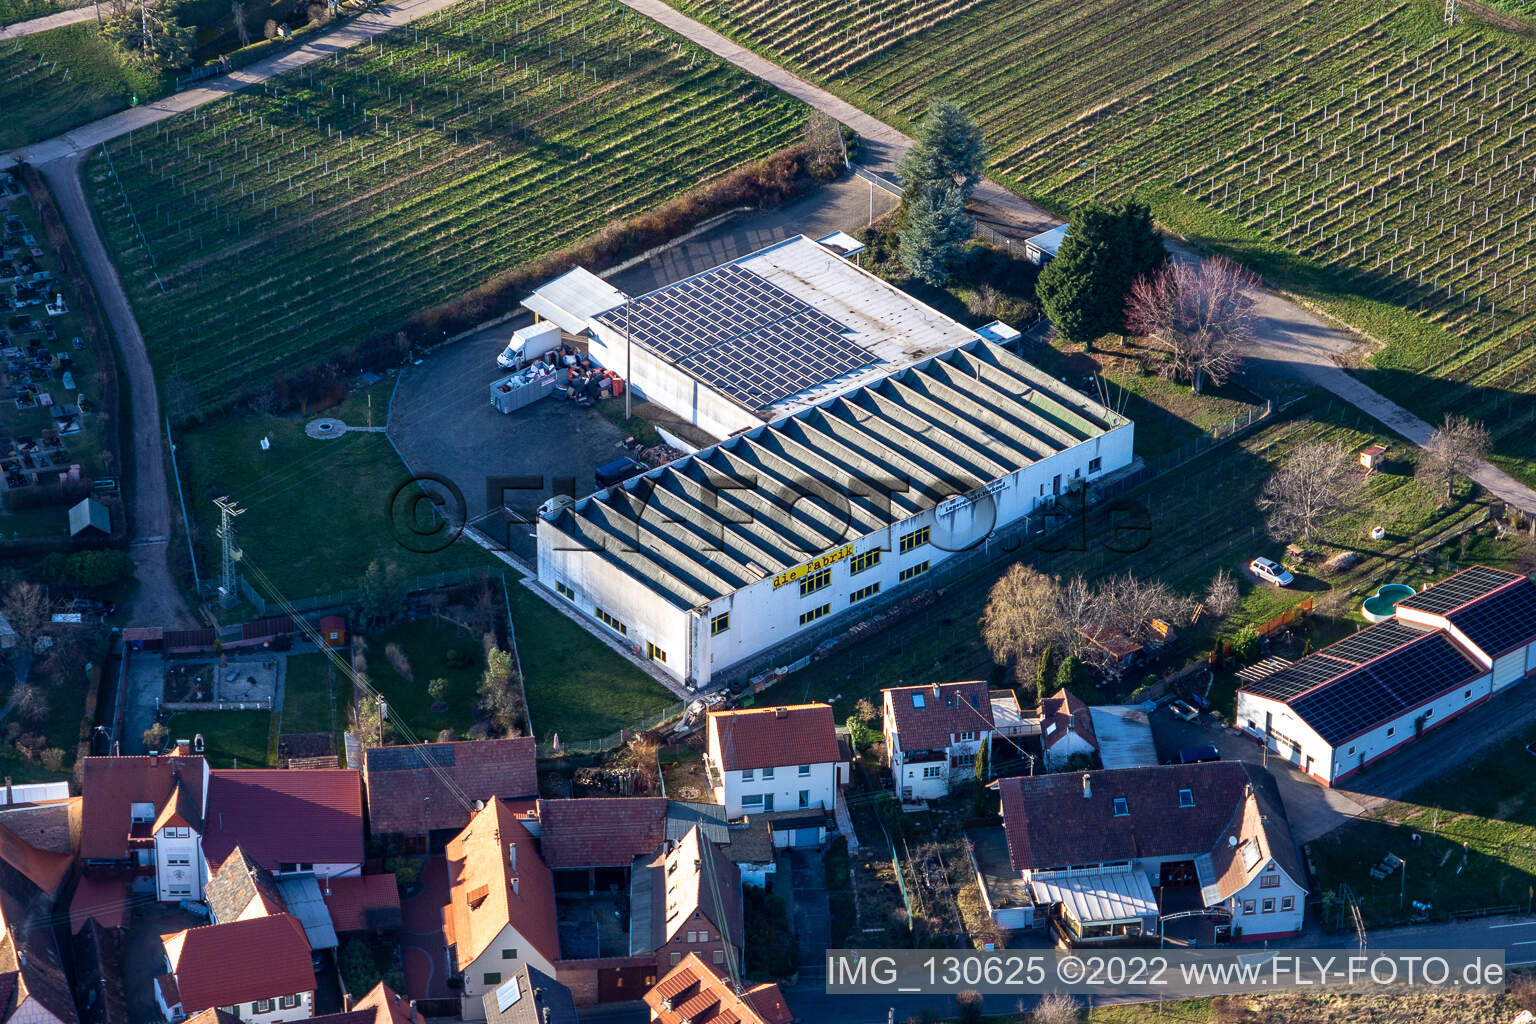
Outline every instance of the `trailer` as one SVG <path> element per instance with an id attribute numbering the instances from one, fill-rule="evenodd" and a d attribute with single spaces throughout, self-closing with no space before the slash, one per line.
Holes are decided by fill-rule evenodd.
<path id="1" fill-rule="evenodd" d="M 554 366 L 544 363 L 538 363 L 492 382 L 490 389 L 491 405 L 500 413 L 509 414 L 553 393 L 559 373 Z"/>

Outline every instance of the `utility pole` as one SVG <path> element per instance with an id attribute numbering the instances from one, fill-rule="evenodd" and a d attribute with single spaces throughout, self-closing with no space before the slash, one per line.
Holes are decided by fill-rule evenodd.
<path id="1" fill-rule="evenodd" d="M 1459 5 L 1458 0 L 1445 0 L 1444 13 L 1444 20 L 1447 25 L 1455 25 L 1459 14 Z"/>
<path id="2" fill-rule="evenodd" d="M 235 540 L 234 520 L 246 511 L 238 507 L 238 503 L 226 495 L 213 500 L 221 515 L 220 524 L 217 531 L 221 544 L 220 602 L 225 607 L 231 607 L 239 601 L 237 574 L 235 564 L 242 554 Z"/>

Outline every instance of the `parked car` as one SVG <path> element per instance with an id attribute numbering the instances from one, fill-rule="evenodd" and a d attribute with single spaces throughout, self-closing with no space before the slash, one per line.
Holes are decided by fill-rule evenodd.
<path id="1" fill-rule="evenodd" d="M 598 488 L 608 488 L 646 471 L 647 466 L 628 456 L 621 456 L 596 468 L 595 481 Z"/>
<path id="2" fill-rule="evenodd" d="M 1193 722 L 1197 720 L 1198 716 L 1198 712 L 1187 703 L 1181 700 L 1174 700 L 1168 706 L 1171 713 L 1187 722 Z"/>
<path id="3" fill-rule="evenodd" d="M 1287 586 L 1294 582 L 1294 576 L 1280 564 L 1268 558 L 1258 557 L 1251 561 L 1249 565 L 1250 572 L 1259 579 L 1269 582 L 1281 587 Z"/>
<path id="4" fill-rule="evenodd" d="M 115 603 L 107 602 L 85 597 L 77 597 L 70 603 L 69 611 L 93 615 L 108 616 L 114 613 L 116 609 Z"/>

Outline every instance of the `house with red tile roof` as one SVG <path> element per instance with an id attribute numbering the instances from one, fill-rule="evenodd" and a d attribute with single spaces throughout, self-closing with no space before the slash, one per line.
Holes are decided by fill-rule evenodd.
<path id="1" fill-rule="evenodd" d="M 325 879 L 321 884 L 322 897 L 331 916 L 334 929 L 338 935 L 355 934 L 374 934 L 398 930 L 402 924 L 402 914 L 397 881 L 395 874 L 366 874 Z"/>
<path id="2" fill-rule="evenodd" d="M 1273 777 L 1259 766 L 1236 760 L 1002 779 L 999 786 L 1009 862 L 1029 886 L 1037 908 L 1045 908 L 1060 937 L 1075 944 L 1090 944 L 1152 933 L 1163 914 L 1203 911 L 1206 929 L 1199 937 L 1208 942 L 1213 928 L 1247 942 L 1299 934 L 1303 924 L 1306 878 Z"/>
<path id="3" fill-rule="evenodd" d="M 162 937 L 166 972 L 153 980 L 155 999 L 166 1020 L 178 1020 L 211 1008 L 222 1008 L 249 1024 L 268 1024 L 312 1018 L 316 983 L 308 941 L 298 920 L 287 913 L 191 928 Z"/>
<path id="4" fill-rule="evenodd" d="M 80 853 L 85 871 L 127 872 L 133 892 L 153 892 L 159 900 L 201 899 L 208 872 L 201 846 L 210 773 L 204 758 L 179 747 L 177 753 L 165 755 L 89 757 L 82 760 L 82 806 Z"/>
<path id="5" fill-rule="evenodd" d="M 40 849 L 0 825 L 0 1021 L 28 1024 L 74 1024 L 77 1019 L 71 990 L 53 928 L 55 898 L 73 862 L 68 854 Z"/>
<path id="6" fill-rule="evenodd" d="M 452 970 L 461 977 L 461 1013 L 465 1020 L 481 1020 L 484 1015 L 483 994 L 496 988 L 525 962 L 554 977 L 560 953 L 552 873 L 540 856 L 537 842 L 506 801 L 493 798 L 447 846 L 446 855 L 450 886 L 450 904 L 444 908 L 444 929 Z"/>
<path id="7" fill-rule="evenodd" d="M 240 769 L 212 771 L 208 790 L 207 819 L 202 841 L 203 854 L 211 867 L 222 863 L 238 844 L 250 860 L 274 873 L 312 872 L 318 878 L 361 874 L 364 853 L 364 830 L 361 774 L 350 769 Z"/>
<path id="8" fill-rule="evenodd" d="M 887 761 L 902 800 L 939 798 L 947 794 L 954 784 L 974 778 L 974 766 L 979 749 L 994 733 L 994 721 L 989 690 L 985 681 L 969 681 L 882 689 L 882 726 Z"/>
<path id="9" fill-rule="evenodd" d="M 518 738 L 451 742 L 369 748 L 364 755 L 364 773 L 370 834 L 400 837 L 408 852 L 425 852 L 433 841 L 441 843 L 462 831 L 474 815 L 476 802 L 486 804 L 497 798 L 513 800 L 537 797 L 536 742 L 531 736 Z"/>
<path id="10" fill-rule="evenodd" d="M 704 838 L 697 824 L 678 840 L 671 842 L 634 867 L 630 890 L 630 955 L 654 955 L 659 975 L 677 965 L 686 956 L 693 954 L 729 973 L 742 970 L 743 936 L 743 904 L 740 871 L 715 844 Z"/>
<path id="11" fill-rule="evenodd" d="M 743 989 L 729 972 L 691 953 L 666 973 L 644 997 L 652 1021 L 658 1024 L 791 1024 L 793 1017 L 778 986 L 770 983 L 762 983 Z"/>
<path id="12" fill-rule="evenodd" d="M 425 1024 L 425 1017 L 416 1007 L 415 1001 L 403 997 L 381 981 L 362 997 L 354 1001 L 350 995 L 343 993 L 344 1010 L 339 1013 L 323 1015 L 312 1018 L 314 1024 Z"/>
<path id="13" fill-rule="evenodd" d="M 654 853 L 665 839 L 669 800 L 660 797 L 598 798 L 539 800 L 527 825 L 539 838 L 542 858 L 551 870 L 566 873 L 567 882 L 577 872 L 586 872 L 588 892 L 602 891 L 612 886 L 628 888 L 631 868 L 636 859 Z"/>
<path id="14" fill-rule="evenodd" d="M 708 715 L 706 769 L 717 803 L 724 805 L 728 819 L 748 814 L 819 808 L 830 811 L 835 807 L 839 786 L 847 783 L 849 767 L 840 750 L 831 706 L 823 703 L 713 712 Z"/>
<path id="15" fill-rule="evenodd" d="M 1081 754 L 1091 757 L 1098 752 L 1098 743 L 1089 706 L 1062 687 L 1056 694 L 1041 699 L 1041 727 L 1040 732 L 1045 764 L 1049 770 L 1061 769 L 1072 756 Z"/>

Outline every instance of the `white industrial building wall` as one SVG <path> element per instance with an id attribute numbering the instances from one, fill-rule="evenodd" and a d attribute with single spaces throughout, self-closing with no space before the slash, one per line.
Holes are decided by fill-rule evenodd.
<path id="1" fill-rule="evenodd" d="M 590 357 L 603 367 L 614 370 L 643 397 L 671 411 L 718 439 L 723 439 L 738 431 L 761 425 L 763 421 L 644 347 L 626 344 L 622 334 L 594 321 L 591 328 Z M 634 369 L 627 365 L 626 350 L 633 351 Z"/>
<path id="2" fill-rule="evenodd" d="M 681 681 L 687 678 L 690 649 L 690 614 L 662 598 L 644 582 L 636 579 L 601 556 L 599 552 L 562 549 L 561 545 L 571 545 L 573 540 L 542 519 L 537 524 L 539 582 L 587 616 L 594 618 L 597 606 L 627 626 L 627 633 L 622 636 L 599 620 L 597 627 L 644 658 L 648 641 L 666 653 L 667 661 L 653 664 Z M 558 595 L 557 583 L 562 583 L 574 592 L 574 599 Z"/>
<path id="3" fill-rule="evenodd" d="M 1487 697 L 1491 691 L 1491 673 L 1467 683 L 1370 730 L 1340 743 L 1336 755 L 1337 766 L 1332 778 L 1334 782 L 1417 738 L 1415 721 L 1427 711 L 1431 712 L 1423 724 L 1426 732 Z"/>
<path id="4" fill-rule="evenodd" d="M 1239 727 L 1262 742 L 1266 737 L 1266 725 L 1270 730 L 1270 747 L 1277 755 L 1306 770 L 1310 758 L 1310 775 L 1325 781 L 1333 779 L 1335 751 L 1285 703 L 1239 691 L 1237 695 L 1236 719 Z M 1277 742 L 1274 738 L 1275 733 L 1294 741 L 1300 746 Z"/>
<path id="5" fill-rule="evenodd" d="M 1492 690 L 1498 690 L 1521 680 L 1525 676 L 1528 653 L 1527 648 L 1518 648 L 1495 659 L 1492 674 Z"/>
<path id="6" fill-rule="evenodd" d="M 877 603 L 897 589 L 923 586 L 923 575 L 901 583 L 900 572 L 925 561 L 935 567 L 954 554 L 972 551 L 991 531 L 1013 524 L 1049 500 L 1058 474 L 1064 490 L 1075 476 L 1097 478 L 1131 463 L 1133 426 L 1128 424 L 1013 473 L 994 484 L 990 502 L 979 505 L 958 501 L 954 510 L 942 516 L 932 508 L 866 537 L 852 540 L 854 557 L 880 547 L 881 563 L 851 576 L 848 557 L 832 565 L 832 585 L 801 598 L 797 580 L 775 590 L 771 576 L 716 600 L 700 616 L 698 672 L 701 687 L 709 675 L 792 639 L 803 630 L 825 624 L 826 618 L 801 626 L 800 614 L 830 602 L 829 617 L 851 612 L 857 618 L 860 605 L 850 605 L 848 595 L 879 581 L 880 594 L 867 600 Z M 931 542 L 904 554 L 899 551 L 900 538 L 925 526 L 930 528 Z M 729 612 L 730 629 L 711 636 L 708 624 L 714 617 Z M 1088 465 L 1097 458 L 1101 468 L 1090 474 Z M 808 562 L 823 552 L 805 554 Z"/>

